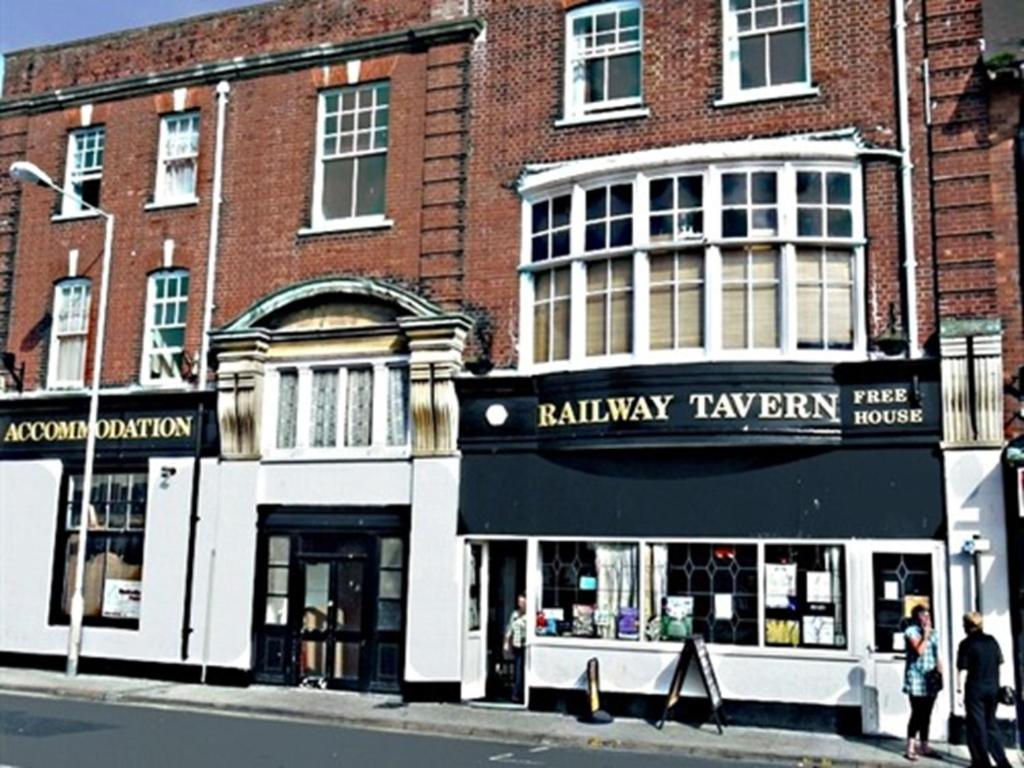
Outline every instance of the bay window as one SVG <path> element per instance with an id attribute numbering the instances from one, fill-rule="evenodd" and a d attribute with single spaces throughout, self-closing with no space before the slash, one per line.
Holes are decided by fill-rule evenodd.
<path id="1" fill-rule="evenodd" d="M 522 285 L 525 311 L 521 315 L 524 364 L 566 368 L 659 361 L 712 359 L 833 359 L 863 355 L 866 346 L 863 305 L 863 234 L 859 168 L 855 163 L 761 162 L 744 165 L 723 162 L 648 175 L 644 170 L 602 182 L 589 179 L 546 195 L 542 189 L 527 191 L 523 207 Z"/>
<path id="2" fill-rule="evenodd" d="M 566 17 L 566 79 L 565 108 L 567 117 L 577 117 L 633 107 L 642 103 L 642 14 L 639 0 L 621 0 L 590 5 L 570 11 Z"/>
<path id="3" fill-rule="evenodd" d="M 408 367 L 403 360 L 388 360 L 339 364 L 304 363 L 300 365 L 277 367 L 271 374 L 272 397 L 268 399 L 266 422 L 268 426 L 268 455 L 282 457 L 304 454 L 325 455 L 357 455 L 369 452 L 386 452 L 390 449 L 404 450 L 409 445 L 409 425 L 408 406 L 409 390 Z"/>

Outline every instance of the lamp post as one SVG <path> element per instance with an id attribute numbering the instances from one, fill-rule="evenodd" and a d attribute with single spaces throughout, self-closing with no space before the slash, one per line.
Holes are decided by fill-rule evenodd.
<path id="1" fill-rule="evenodd" d="M 84 582 L 91 490 L 95 458 L 96 432 L 104 341 L 109 278 L 114 222 L 113 215 L 87 202 L 69 190 L 60 187 L 43 171 L 34 164 L 27 161 L 16 161 L 10 167 L 10 176 L 19 181 L 28 182 L 51 189 L 75 201 L 85 209 L 105 218 L 105 233 L 101 272 L 100 292 L 86 438 L 86 447 L 83 484 L 79 514 L 79 527 L 70 616 L 66 672 L 69 677 L 77 674 L 82 641 L 82 628 L 84 612 Z"/>

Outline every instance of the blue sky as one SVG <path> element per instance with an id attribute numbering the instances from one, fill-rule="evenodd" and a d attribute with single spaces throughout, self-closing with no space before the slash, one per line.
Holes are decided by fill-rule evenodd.
<path id="1" fill-rule="evenodd" d="M 0 54 L 28 47 L 56 43 L 203 13 L 228 8 L 255 4 L 258 0 L 0 0 Z M 0 79 L 3 73 L 3 65 L 0 59 Z"/>

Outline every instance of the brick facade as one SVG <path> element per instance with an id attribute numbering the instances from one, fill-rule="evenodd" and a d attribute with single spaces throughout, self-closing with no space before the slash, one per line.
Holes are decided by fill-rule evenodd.
<path id="1" fill-rule="evenodd" d="M 644 3 L 643 91 L 648 117 L 557 127 L 562 111 L 566 4 L 555 0 L 477 0 L 470 9 L 486 32 L 427 43 L 407 32 L 457 19 L 469 9 L 461 2 L 423 0 L 403 3 L 282 2 L 15 54 L 6 62 L 7 109 L 0 114 L 5 162 L 27 156 L 59 179 L 63 173 L 67 131 L 81 122 L 80 102 L 95 103 L 92 121 L 108 126 L 102 205 L 118 215 L 105 380 L 120 385 L 138 381 L 146 273 L 160 265 L 163 240 L 175 240 L 175 261 L 193 274 L 187 348 L 199 350 L 216 113 L 213 86 L 222 77 L 231 82 L 225 149 L 224 200 L 214 326 L 224 324 L 261 296 L 283 286 L 323 274 L 365 275 L 393 280 L 478 321 L 469 354 L 487 354 L 499 367 L 516 364 L 520 201 L 514 185 L 525 165 L 691 143 L 854 129 L 878 154 L 864 157 L 868 335 L 873 340 L 887 331 L 891 307 L 904 327 L 899 179 L 898 140 L 891 10 L 872 3 L 814 2 L 810 12 L 811 79 L 817 95 L 723 107 L 721 7 L 719 0 Z M 938 0 L 908 5 L 908 78 L 911 94 L 919 343 L 935 339 L 936 315 L 986 317 L 998 315 L 994 221 L 988 113 L 976 42 L 980 34 L 980 0 Z M 393 88 L 387 186 L 388 229 L 304 236 L 298 232 L 310 223 L 317 89 L 345 81 L 345 60 L 362 60 L 362 81 L 387 75 Z M 19 206 L 14 300 L 6 346 L 27 363 L 29 388 L 43 383 L 53 281 L 66 273 L 68 249 L 79 248 L 81 272 L 97 279 L 103 227 L 98 221 L 50 222 L 55 197 L 38 189 L 20 191 L 5 179 L 0 194 L 3 206 Z M 202 118 L 197 206 L 144 211 L 153 189 L 159 120 L 174 87 L 185 87 Z M 342 45 L 335 55 L 295 59 L 277 69 L 253 64 L 260 55 L 287 55 L 325 45 Z M 926 128 L 922 67 L 928 50 L 932 128 Z M 9 228 L 0 234 L 0 288 L 13 234 Z M 131 78 L 140 71 L 164 74 L 167 86 L 153 87 Z M 108 99 L 95 87 L 121 82 L 123 95 Z M 249 63 L 232 74 L 231 60 L 240 55 Z"/>

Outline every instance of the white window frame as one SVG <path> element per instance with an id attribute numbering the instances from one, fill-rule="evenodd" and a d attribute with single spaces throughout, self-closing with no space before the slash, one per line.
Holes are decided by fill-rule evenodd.
<path id="1" fill-rule="evenodd" d="M 812 85 L 810 41 L 810 2 L 803 0 L 803 24 L 781 24 L 769 31 L 803 28 L 804 32 L 805 72 L 805 81 L 743 89 L 741 85 L 740 62 L 740 38 L 745 36 L 770 34 L 768 30 L 739 31 L 736 13 L 732 8 L 732 0 L 722 0 L 723 38 L 723 95 L 716 105 L 811 95 L 815 95 L 820 91 Z"/>
<path id="2" fill-rule="evenodd" d="M 142 359 L 140 369 L 140 383 L 145 386 L 166 387 L 180 387 L 183 381 L 183 371 L 179 370 L 173 375 L 162 377 L 152 377 L 151 360 L 156 355 L 165 355 L 186 354 L 186 345 L 184 339 L 181 347 L 174 346 L 156 347 L 153 343 L 153 337 L 158 329 L 168 329 L 182 328 L 183 335 L 187 332 L 188 292 L 183 296 L 157 298 L 157 283 L 163 281 L 188 279 L 191 287 L 190 271 L 181 267 L 157 270 L 147 277 L 147 297 L 145 313 Z M 182 304 L 183 300 L 185 305 L 186 321 L 181 323 L 168 324 L 164 322 L 157 326 L 154 321 L 154 313 L 157 303 L 166 304 Z"/>
<path id="3" fill-rule="evenodd" d="M 319 92 L 318 97 L 311 223 L 311 229 L 301 230 L 299 234 L 390 226 L 392 222 L 387 217 L 387 169 L 385 173 L 385 212 L 380 214 L 356 215 L 358 180 L 358 162 L 360 158 L 375 155 L 388 155 L 392 134 L 391 117 L 391 83 L 387 79 L 336 88 L 325 89 Z M 354 146 L 352 152 L 336 152 L 327 157 L 324 152 L 326 120 L 326 99 L 332 95 L 337 95 L 339 100 L 338 120 L 340 134 L 340 124 L 343 113 L 341 108 L 343 95 L 346 91 L 374 89 L 370 131 L 371 149 L 359 150 Z M 353 214 L 349 216 L 326 218 L 323 211 L 324 167 L 327 160 L 351 158 L 356 162 L 353 180 L 353 191 L 352 196 Z M 384 108 L 388 114 L 387 135 L 384 148 L 374 146 L 377 126 L 377 90 L 380 86 L 388 89 L 388 103 Z M 357 110 L 352 113 L 354 122 L 358 119 L 358 103 Z"/>
<path id="4" fill-rule="evenodd" d="M 95 212 L 83 207 L 74 191 L 74 184 L 99 179 L 102 196 L 102 181 L 106 150 L 106 132 L 104 124 L 71 130 L 68 137 L 64 190 L 71 193 L 62 195 L 61 217 L 95 216 Z M 100 162 L 80 167 L 79 160 L 89 151 L 100 154 Z M 94 145 L 91 149 L 78 147 L 78 138 L 96 137 Z"/>
<path id="5" fill-rule="evenodd" d="M 408 357 L 390 356 L 386 357 L 333 359 L 315 359 L 277 362 L 266 371 L 262 429 L 263 457 L 268 460 L 334 460 L 375 458 L 386 459 L 405 459 L 411 455 L 412 427 L 409 400 L 405 401 L 406 415 L 406 442 L 402 445 L 388 445 L 388 436 L 390 368 L 409 368 Z M 370 446 L 347 446 L 345 442 L 347 425 L 347 376 L 349 369 L 373 369 Z M 335 446 L 312 447 L 313 373 L 327 370 L 338 371 L 335 435 Z M 296 419 L 295 446 L 290 448 L 277 448 L 278 405 L 281 371 L 297 372 Z"/>
<path id="6" fill-rule="evenodd" d="M 91 310 L 91 280 L 82 277 L 60 279 L 54 287 L 52 318 L 47 370 L 47 388 L 52 389 L 80 388 L 84 387 L 84 378 L 89 348 L 89 329 Z M 60 350 L 62 341 L 67 338 L 80 338 L 84 340 L 79 374 L 76 378 L 63 380 L 58 378 Z M 85 294 L 82 318 L 85 322 L 81 328 L 69 331 L 60 329 L 60 318 L 66 298 L 65 290 L 73 291 L 83 289 Z"/>
<path id="7" fill-rule="evenodd" d="M 198 183 L 198 161 L 200 134 L 200 113 L 195 111 L 164 114 L 160 119 L 157 170 L 154 194 L 154 205 L 159 206 L 180 205 L 197 202 L 196 190 Z M 171 194 L 168 190 L 168 166 L 177 163 L 190 163 L 193 167 L 193 184 L 190 192 L 179 194 Z M 169 138 L 171 123 L 188 125 L 188 137 L 192 137 L 184 151 L 180 151 L 180 147 L 176 145 L 172 147 Z M 179 129 L 176 133 L 180 137 L 183 132 Z"/>
<path id="8" fill-rule="evenodd" d="M 569 184 L 572 200 L 569 256 L 533 263 L 531 257 L 532 204 L 566 192 L 566 181 L 524 190 L 521 206 L 522 222 L 520 275 L 519 369 L 539 373 L 630 365 L 721 360 L 794 360 L 824 362 L 862 361 L 867 355 L 864 251 L 865 247 L 862 169 L 859 160 L 807 160 L 690 162 L 605 176 L 596 173 Z M 779 343 L 778 348 L 722 349 L 722 290 L 721 249 L 763 244 L 780 248 Z M 796 252 L 799 246 L 825 246 L 852 251 L 854 258 L 853 349 L 797 349 Z M 697 247 L 704 248 L 704 346 L 699 348 L 650 350 L 650 278 L 648 254 L 657 252 L 690 250 Z M 633 331 L 633 353 L 601 356 L 586 356 L 586 263 L 632 253 L 634 258 Z M 853 230 L 850 238 L 797 237 L 796 172 L 807 170 L 850 174 Z M 744 238 L 723 238 L 722 233 L 721 178 L 723 173 L 769 171 L 777 172 L 777 234 L 769 236 L 755 233 Z M 700 239 L 684 237 L 673 243 L 650 243 L 649 181 L 671 175 L 703 175 L 704 234 Z M 569 359 L 541 362 L 533 361 L 533 273 L 565 265 L 571 266 L 570 329 Z M 588 252 L 584 250 L 585 190 L 633 179 L 633 246 Z"/>
<path id="9" fill-rule="evenodd" d="M 643 27 L 644 23 L 642 3 L 638 0 L 614 0 L 610 2 L 588 5 L 568 11 L 565 15 L 564 116 L 566 122 L 585 120 L 589 118 L 608 119 L 638 115 L 643 104 L 643 81 L 644 77 L 643 58 L 644 42 Z M 587 103 L 585 97 L 586 80 L 584 62 L 589 58 L 607 58 L 637 51 L 640 57 L 639 94 L 633 96 Z M 637 41 L 617 44 L 608 49 L 589 55 L 580 49 L 579 42 L 573 33 L 574 21 L 584 17 L 593 17 L 614 12 L 617 18 L 621 12 L 634 9 L 638 12 L 639 26 Z"/>

